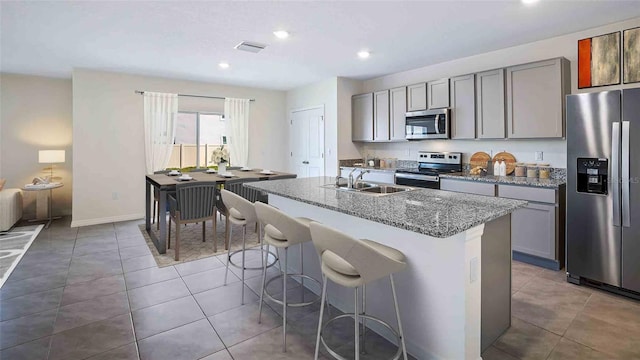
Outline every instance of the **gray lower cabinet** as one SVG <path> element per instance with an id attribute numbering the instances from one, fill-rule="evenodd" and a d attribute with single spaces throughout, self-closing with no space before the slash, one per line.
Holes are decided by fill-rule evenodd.
<path id="1" fill-rule="evenodd" d="M 389 124 L 390 116 L 389 112 L 390 108 L 389 95 L 389 90 L 382 91 L 374 92 L 374 110 L 373 114 L 374 130 L 374 141 L 383 141 L 381 142 L 389 141 L 390 128 Z"/>
<path id="2" fill-rule="evenodd" d="M 368 93 L 366 94 L 354 95 L 352 98 L 352 141 L 373 141 L 374 132 L 373 111 L 373 93 Z"/>
<path id="3" fill-rule="evenodd" d="M 398 88 L 391 89 L 389 92 L 390 116 L 390 141 L 406 141 L 405 127 L 406 125 L 407 99 L 407 88 L 403 86 Z"/>
<path id="4" fill-rule="evenodd" d="M 427 103 L 428 109 L 448 108 L 450 103 L 449 98 L 449 78 L 437 80 L 427 82 Z"/>
<path id="5" fill-rule="evenodd" d="M 561 138 L 565 136 L 565 120 L 564 103 L 566 95 L 570 92 L 569 67 L 569 61 L 563 57 L 549 60 L 509 67 L 506 69 L 507 117 L 507 138 Z"/>
<path id="6" fill-rule="evenodd" d="M 407 111 L 419 111 L 427 109 L 427 83 L 416 84 L 407 86 Z"/>
<path id="7" fill-rule="evenodd" d="M 452 191 L 479 195 L 503 197 L 529 201 L 525 208 L 518 209 L 511 214 L 511 240 L 514 259 L 557 270 L 561 269 L 564 265 L 564 234 L 565 222 L 564 215 L 565 207 L 564 200 L 566 188 L 564 185 L 557 189 L 542 188 L 522 186 L 506 185 L 480 182 L 441 178 L 441 190 Z"/>
<path id="8" fill-rule="evenodd" d="M 505 90 L 504 69 L 500 69 L 477 73 L 476 76 L 476 100 L 477 138 L 505 138 L 506 133 L 505 128 Z"/>
<path id="9" fill-rule="evenodd" d="M 555 235 L 556 229 L 556 204 L 529 203 L 526 208 L 520 209 L 512 213 L 512 250 L 548 259 L 556 259 L 556 239 Z"/>
<path id="10" fill-rule="evenodd" d="M 451 117 L 451 139 L 475 139 L 476 135 L 476 119 L 475 74 L 465 75 L 451 78 L 450 83 Z"/>

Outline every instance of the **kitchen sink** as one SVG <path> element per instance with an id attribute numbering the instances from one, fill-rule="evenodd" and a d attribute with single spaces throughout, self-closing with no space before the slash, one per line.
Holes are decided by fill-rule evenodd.
<path id="1" fill-rule="evenodd" d="M 405 187 L 389 186 L 385 185 L 381 185 L 379 186 L 362 189 L 361 188 L 361 192 L 371 193 L 376 194 L 389 194 L 414 190 L 414 188 Z"/>
<path id="2" fill-rule="evenodd" d="M 358 192 L 364 194 L 375 196 L 379 196 L 388 195 L 395 193 L 399 193 L 409 191 L 417 189 L 415 188 L 404 186 L 397 186 L 393 185 L 372 183 L 364 182 L 358 182 L 354 188 L 350 188 L 345 184 L 337 185 L 333 183 L 321 186 L 321 187 L 334 189 L 340 191 L 345 191 Z"/>

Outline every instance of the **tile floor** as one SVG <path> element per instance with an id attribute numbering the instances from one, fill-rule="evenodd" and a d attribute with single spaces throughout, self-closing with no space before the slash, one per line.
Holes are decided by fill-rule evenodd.
<path id="1" fill-rule="evenodd" d="M 214 257 L 164 268 L 157 267 L 137 227 L 137 221 L 69 229 L 67 221 L 61 220 L 41 233 L 0 292 L 0 359 L 200 359 L 217 360 L 240 359 L 312 359 L 319 305 L 289 310 L 288 353 L 281 353 L 282 326 L 279 306 L 272 304 L 264 308 L 261 325 L 256 323 L 260 282 L 259 271 L 249 272 L 245 287 L 245 305 L 240 305 L 241 286 L 238 269 L 231 269 L 228 286 L 223 286 L 224 258 Z M 640 357 L 640 302 L 595 290 L 566 283 L 564 274 L 513 262 L 513 326 L 483 354 L 483 359 L 631 359 Z M 368 333 L 369 360 L 389 358 L 396 348 L 375 334 Z M 334 327 L 327 341 L 337 345 L 352 333 L 352 324 L 347 322 Z M 339 347 L 341 354 L 349 357 L 353 344 L 349 342 Z M 292 296 L 299 296 L 301 290 L 293 282 L 289 291 Z M 274 286 L 273 293 L 282 292 Z"/>

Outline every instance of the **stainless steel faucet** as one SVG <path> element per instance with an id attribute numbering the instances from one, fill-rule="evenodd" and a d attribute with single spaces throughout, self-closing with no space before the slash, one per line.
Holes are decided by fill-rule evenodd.
<path id="1" fill-rule="evenodd" d="M 366 169 L 368 170 L 362 170 L 355 180 L 354 184 L 353 182 L 353 187 L 355 188 L 357 187 L 357 183 L 361 180 L 362 180 L 363 175 L 370 172 L 370 170 Z"/>
<path id="2" fill-rule="evenodd" d="M 348 182 L 347 187 L 350 188 L 354 188 L 353 173 L 357 170 L 359 169 L 355 168 L 351 170 L 348 176 Z"/>

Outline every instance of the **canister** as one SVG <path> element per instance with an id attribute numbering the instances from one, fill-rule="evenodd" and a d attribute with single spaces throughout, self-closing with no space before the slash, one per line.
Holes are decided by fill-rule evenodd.
<path id="1" fill-rule="evenodd" d="M 538 168 L 537 164 L 533 163 L 528 163 L 527 165 L 526 163 L 527 171 L 527 178 L 537 178 L 538 176 Z"/>
<path id="2" fill-rule="evenodd" d="M 515 176 L 518 177 L 525 177 L 526 175 L 526 170 L 527 168 L 525 164 L 523 163 L 516 163 L 515 166 Z"/>
<path id="3" fill-rule="evenodd" d="M 551 169 L 550 164 L 539 164 L 538 167 L 538 177 L 541 179 L 549 179 L 550 177 L 550 171 Z"/>

